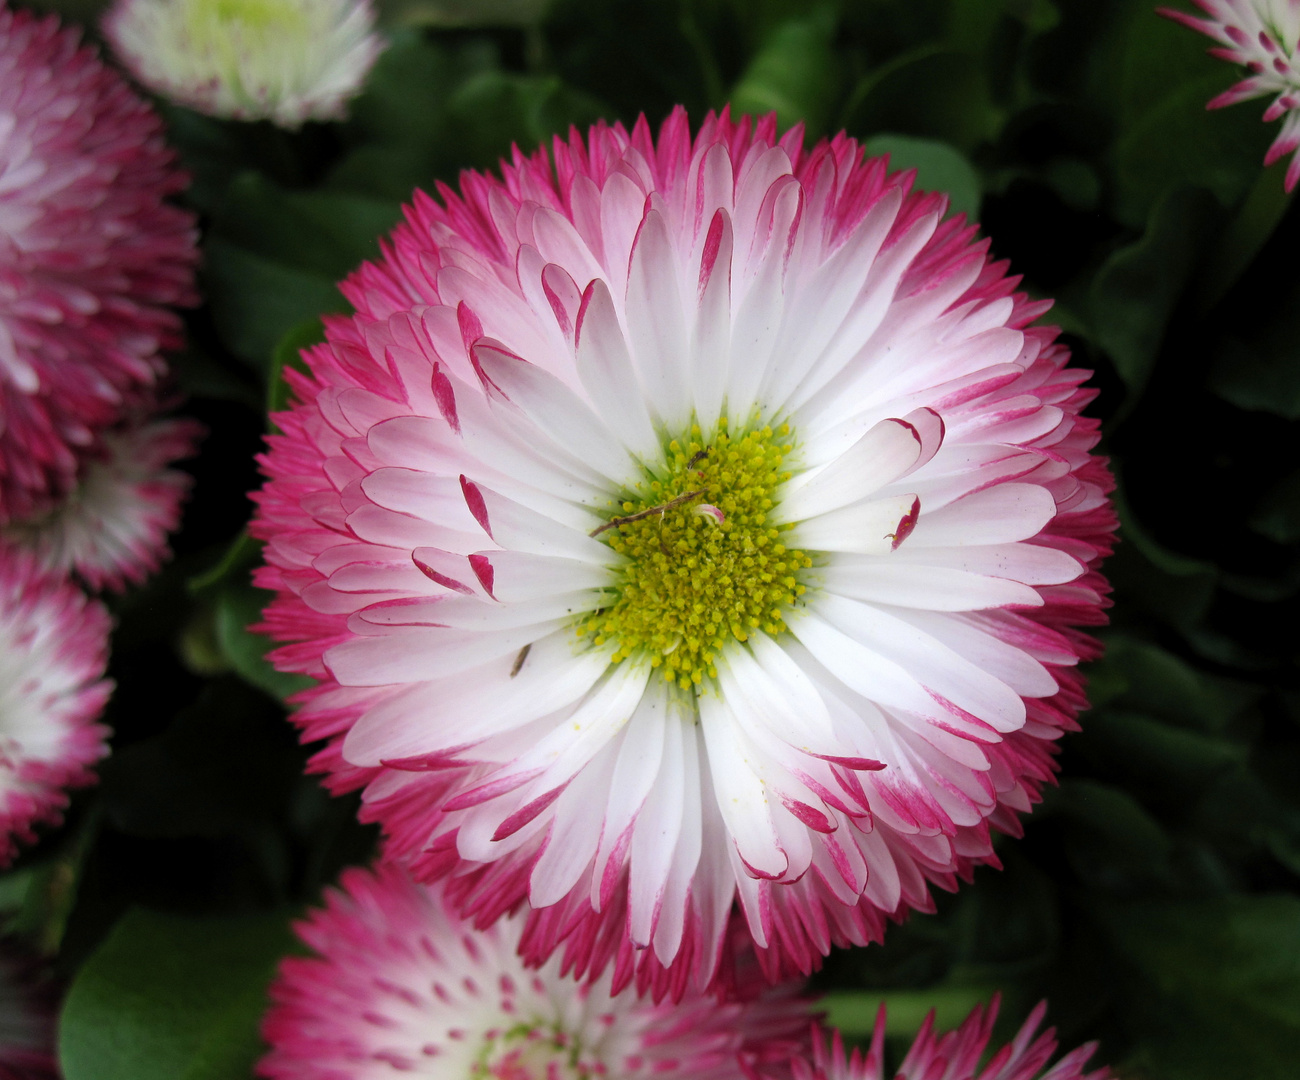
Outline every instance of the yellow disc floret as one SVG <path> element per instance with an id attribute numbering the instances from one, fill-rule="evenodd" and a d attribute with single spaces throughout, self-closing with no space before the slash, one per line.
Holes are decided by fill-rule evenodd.
<path id="1" fill-rule="evenodd" d="M 812 561 L 803 551 L 789 548 L 780 538 L 791 526 L 772 522 L 777 487 L 790 476 L 782 467 L 794 445 L 788 425 L 751 427 L 731 435 L 724 419 L 707 445 L 697 424 L 687 436 L 667 443 L 664 464 L 611 506 L 609 520 L 594 533 L 625 558 L 609 605 L 584 616 L 577 633 L 597 645 L 614 643 L 613 663 L 638 653 L 646 656 L 667 680 L 686 690 L 716 676 L 715 658 L 731 639 L 743 642 L 756 629 L 774 636 L 786 631 L 784 616 L 806 590 L 799 578 Z"/>

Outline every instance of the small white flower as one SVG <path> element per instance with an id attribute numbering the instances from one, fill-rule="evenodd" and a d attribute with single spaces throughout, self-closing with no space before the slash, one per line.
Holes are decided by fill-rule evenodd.
<path id="1" fill-rule="evenodd" d="M 245 120 L 268 119 L 285 128 L 295 128 L 305 121 L 339 119 L 344 115 L 346 102 L 357 93 L 385 43 L 374 31 L 374 15 L 369 0 L 117 0 L 102 26 L 118 58 L 144 86 L 176 102 L 210 115 Z"/>

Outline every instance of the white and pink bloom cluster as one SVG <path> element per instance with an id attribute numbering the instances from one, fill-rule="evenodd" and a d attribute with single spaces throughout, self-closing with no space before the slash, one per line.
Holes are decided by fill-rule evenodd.
<path id="1" fill-rule="evenodd" d="M 375 16 L 369 0 L 117 0 L 103 20 L 104 33 L 120 61 L 142 85 L 178 103 L 210 115 L 249 121 L 266 120 L 293 130 L 306 121 L 340 119 L 345 115 L 347 102 L 358 92 L 386 43 L 374 30 Z"/>
<path id="2" fill-rule="evenodd" d="M 1285 176 L 1285 190 L 1290 193 L 1300 181 L 1300 0 L 1193 0 L 1210 17 L 1200 18 L 1173 8 L 1161 8 L 1159 13 L 1215 40 L 1218 44 L 1208 51 L 1213 55 L 1248 69 L 1248 76 L 1209 102 L 1206 108 L 1217 109 L 1263 96 L 1274 98 L 1262 116 L 1266 123 L 1283 118 L 1282 129 L 1264 157 L 1266 167 L 1291 154 L 1292 158 Z"/>
<path id="3" fill-rule="evenodd" d="M 854 1080 L 883 1080 L 885 1015 L 881 1009 L 869 1053 L 846 1056 L 839 1032 L 828 1038 L 810 1022 L 816 1003 L 793 984 L 771 989 L 752 979 L 742 979 L 744 989 L 720 995 L 687 993 L 679 1003 L 657 1002 L 628 988 L 613 993 L 608 974 L 586 985 L 562 976 L 557 957 L 534 969 L 523 964 L 518 949 L 527 921 L 518 914 L 478 931 L 456 913 L 443 884 L 419 885 L 395 864 L 345 872 L 340 886 L 297 929 L 314 956 L 283 960 L 262 1030 L 271 1049 L 257 1071 L 270 1080 L 379 1080 L 397 1075 L 434 1080 Z M 958 1030 L 937 1037 L 928 1018 L 897 1074 L 899 1080 L 1107 1080 L 1107 1070 L 1082 1074 L 1094 1046 L 1080 1047 L 1043 1072 L 1057 1045 L 1050 1030 L 1034 1037 L 1045 1007 L 1035 1009 L 1011 1044 L 1001 1048 L 980 1068 L 997 1013 L 997 1001 L 988 1010 L 977 1009 Z M 753 961 L 742 944 L 739 960 Z"/>
<path id="4" fill-rule="evenodd" d="M 165 349 L 179 344 L 180 322 L 171 306 L 192 302 L 196 239 L 194 216 L 166 201 L 186 184 L 153 111 L 81 41 L 79 31 L 0 5 L 0 665 L 0 862 L 12 857 L 16 840 L 32 840 L 32 823 L 56 818 L 68 787 L 91 781 L 90 767 L 107 752 L 104 729 L 96 723 L 109 691 L 104 676 L 110 623 L 102 604 L 86 599 L 80 588 L 117 590 L 143 579 L 164 557 L 189 481 L 169 465 L 193 452 L 198 432 L 190 422 L 157 419 Z"/>
<path id="5" fill-rule="evenodd" d="M 503 166 L 501 178 L 470 173 L 436 200 L 419 193 L 383 253 L 343 285 L 357 315 L 327 320 L 327 342 L 306 353 L 310 374 L 289 373 L 297 403 L 275 418 L 255 531 L 267 544 L 260 584 L 277 592 L 264 625 L 284 642 L 277 664 L 319 679 L 295 715 L 306 739 L 328 741 L 314 761 L 335 789 L 364 788 L 364 815 L 386 827 L 387 851 L 482 929 L 519 910 L 521 957 L 535 967 L 559 953 L 566 971 L 679 998 L 731 980 L 733 911 L 771 980 L 813 969 L 831 948 L 879 939 L 887 919 L 932 906 L 929 885 L 952 888 L 980 863 L 996 863 L 991 831 L 1013 832 L 1053 774 L 1053 746 L 1086 702 L 1076 665 L 1097 647 L 1078 627 L 1103 622 L 1105 583 L 1096 570 L 1115 528 L 1096 424 L 1079 413 L 1093 395 L 1040 314 L 968 224 L 843 135 L 806 149 L 800 127 L 778 139 L 774 122 L 709 115 L 694 136 L 679 109 L 660 130 L 600 125 Z"/>

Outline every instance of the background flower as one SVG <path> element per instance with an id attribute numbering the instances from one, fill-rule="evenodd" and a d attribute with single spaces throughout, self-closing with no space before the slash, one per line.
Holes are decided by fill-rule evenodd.
<path id="1" fill-rule="evenodd" d="M 393 865 L 370 871 L 350 870 L 320 909 L 297 927 L 302 940 L 319 956 L 284 960 L 263 1030 L 272 1047 L 259 1073 L 270 1078 L 379 1078 L 396 1071 L 418 1075 L 537 1080 L 679 1076 L 693 1080 L 740 1080 L 768 1062 L 783 1069 L 803 1042 L 809 1004 L 788 987 L 742 1001 L 692 997 L 677 1005 L 656 1005 L 628 991 L 611 996 L 608 979 L 587 987 L 560 975 L 558 959 L 538 970 L 525 969 L 516 952 L 523 919 L 510 918 L 481 933 L 460 920 L 438 886 L 420 887 Z"/>
<path id="2" fill-rule="evenodd" d="M 1266 167 L 1289 155 L 1294 155 L 1285 175 L 1285 188 L 1289 193 L 1300 179 L 1300 156 L 1295 156 L 1300 146 L 1300 44 L 1300 5 L 1291 0 L 1194 0 L 1211 17 L 1206 20 L 1172 8 L 1161 8 L 1160 13 L 1221 43 L 1210 51 L 1212 55 L 1247 68 L 1250 75 L 1209 102 L 1207 109 L 1221 108 L 1262 96 L 1275 97 L 1262 118 L 1267 122 L 1284 117 L 1282 128 L 1265 157 Z"/>
<path id="3" fill-rule="evenodd" d="M 99 451 L 99 434 L 152 388 L 164 366 L 159 350 L 178 345 L 179 320 L 168 306 L 193 302 L 192 277 L 196 253 L 193 215 L 164 201 L 186 184 L 163 140 L 158 116 L 80 42 L 80 31 L 6 7 L 0 14 L 0 196 L 0 522 L 39 513 L 70 488 L 82 459 Z"/>
<path id="4" fill-rule="evenodd" d="M 426 879 L 452 873 L 451 895 L 484 926 L 527 896 L 535 911 L 524 947 L 539 962 L 565 939 L 579 971 L 599 973 L 611 959 L 688 965 L 703 982 L 713 976 L 732 899 L 739 898 L 768 973 L 809 972 L 832 946 L 878 939 L 885 916 L 929 905 L 927 880 L 949 887 L 992 854 L 989 824 L 1011 832 L 1051 772 L 1050 746 L 1084 702 L 1073 665 L 1096 650 L 1069 627 L 1100 621 L 1102 580 L 1088 571 L 1109 547 L 1108 475 L 1089 452 L 1098 434 L 1077 412 L 1090 397 L 1038 314 L 959 216 L 941 225 L 943 199 L 916 194 L 843 135 L 805 152 L 798 126 L 777 144 L 774 122 L 709 116 L 693 140 L 678 110 L 653 143 L 648 128 L 598 127 L 544 152 L 506 167 L 504 181 L 470 175 L 443 206 L 418 196 L 384 263 L 365 267 L 346 284 L 359 316 L 328 324 L 329 344 L 308 354 L 312 378 L 290 377 L 302 405 L 277 419 L 256 535 L 266 540 L 270 567 L 258 580 L 282 594 L 267 615 L 285 668 L 328 680 L 296 717 L 311 739 L 338 730 L 341 708 L 353 726 L 320 760 L 346 783 L 367 780 L 366 814 L 387 826 L 393 851 Z M 608 926 L 630 936 L 616 952 Z"/>
<path id="5" fill-rule="evenodd" d="M 367 0 L 119 0 L 104 18 L 104 32 L 121 61 L 144 86 L 176 102 L 210 115 L 246 120 L 268 119 L 281 126 L 294 129 L 307 120 L 331 120 L 343 117 L 347 101 L 357 93 L 384 44 L 373 30 L 375 16 Z"/>
<path id="6" fill-rule="evenodd" d="M 168 552 L 167 537 L 179 524 L 182 503 L 191 486 L 191 477 L 168 466 L 193 455 L 203 429 L 190 420 L 144 420 L 103 435 L 103 457 L 88 459 L 76 484 L 59 503 L 40 516 L 9 525 L 3 535 L 10 544 L 33 552 L 42 568 L 54 575 L 74 573 L 93 589 L 123 590 L 128 582 L 138 584 L 157 568 Z"/>
<path id="7" fill-rule="evenodd" d="M 1083 1069 L 1097 1047 L 1086 1044 L 1068 1053 L 1049 1069 L 1045 1067 L 1057 1048 L 1054 1028 L 1035 1034 L 1047 1010 L 1043 1002 L 1028 1017 L 1012 1041 L 988 1056 L 988 1046 L 1000 1007 L 996 997 L 987 1008 L 977 1006 L 959 1027 L 942 1035 L 935 1033 L 934 1014 L 930 1012 L 898 1069 L 895 1080 L 1036 1080 L 1106 1080 L 1112 1074 L 1105 1067 L 1084 1075 Z M 867 1053 L 856 1047 L 847 1055 L 840 1032 L 814 1032 L 812 1057 L 794 1060 L 794 1080 L 883 1080 L 886 1073 L 885 1034 L 886 1010 L 882 1003 Z"/>
<path id="8" fill-rule="evenodd" d="M 44 574 L 29 554 L 5 548 L 0 549 L 0 863 L 13 859 L 19 841 L 32 842 L 36 823 L 56 821 L 67 802 L 66 789 L 94 781 L 89 768 L 107 753 L 107 730 L 97 723 L 112 687 L 104 678 L 110 623 L 106 610 L 66 581 Z"/>

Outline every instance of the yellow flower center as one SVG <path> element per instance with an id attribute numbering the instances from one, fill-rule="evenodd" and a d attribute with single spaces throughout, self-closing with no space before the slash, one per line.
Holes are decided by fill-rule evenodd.
<path id="1" fill-rule="evenodd" d="M 778 486 L 789 477 L 782 465 L 794 447 L 789 427 L 752 426 L 731 435 L 724 418 L 707 446 L 698 425 L 692 426 L 689 436 L 668 443 L 662 468 L 651 471 L 619 502 L 610 504 L 610 519 L 596 534 L 624 558 L 608 605 L 581 618 L 577 633 L 597 645 L 615 642 L 614 664 L 634 654 L 646 654 L 667 680 L 686 690 L 716 676 L 715 658 L 731 639 L 742 642 L 757 628 L 774 637 L 786 630 L 784 616 L 806 590 L 798 578 L 812 563 L 808 555 L 781 542 L 781 534 L 793 526 L 773 524 L 770 519 Z"/>

